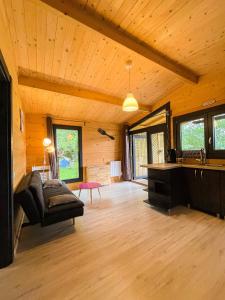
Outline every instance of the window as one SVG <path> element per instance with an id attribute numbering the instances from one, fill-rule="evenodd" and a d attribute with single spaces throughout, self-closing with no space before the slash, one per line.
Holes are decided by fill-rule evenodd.
<path id="1" fill-rule="evenodd" d="M 59 178 L 65 182 L 69 182 L 82 181 L 82 151 L 81 146 L 82 148 L 82 140 L 81 133 L 82 135 L 81 127 L 55 125 L 54 130 L 56 150 L 57 162 L 59 173 Z"/>
<path id="2" fill-rule="evenodd" d="M 199 150 L 206 147 L 205 146 L 204 125 L 204 118 L 199 118 L 201 119 L 197 119 L 190 121 L 182 122 L 180 125 L 180 129 L 181 149 L 183 151 L 190 151 Z"/>
<path id="3" fill-rule="evenodd" d="M 199 153 L 199 149 L 204 148 L 207 154 L 207 158 L 225 158 L 225 105 L 215 107 L 211 108 L 185 115 L 174 118 L 174 130 L 175 144 L 178 151 L 182 151 L 182 155 L 188 157 L 196 157 Z"/>
<path id="4" fill-rule="evenodd" d="M 213 131 L 213 146 L 214 150 L 225 150 L 225 114 L 220 114 L 212 117 Z"/>

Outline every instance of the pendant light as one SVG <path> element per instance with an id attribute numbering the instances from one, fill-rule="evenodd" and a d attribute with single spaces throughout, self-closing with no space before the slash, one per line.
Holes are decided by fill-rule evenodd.
<path id="1" fill-rule="evenodd" d="M 135 111 L 139 109 L 138 103 L 134 96 L 131 92 L 130 83 L 130 74 L 132 66 L 132 62 L 130 59 L 126 64 L 126 68 L 129 72 L 129 92 L 127 94 L 126 98 L 124 99 L 123 106 L 123 111 L 130 112 L 131 112 Z"/>

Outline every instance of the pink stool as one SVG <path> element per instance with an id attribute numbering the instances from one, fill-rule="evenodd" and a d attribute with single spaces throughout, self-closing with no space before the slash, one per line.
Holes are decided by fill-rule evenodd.
<path id="1" fill-rule="evenodd" d="M 92 189 L 97 188 L 101 199 L 100 189 L 99 191 L 99 189 L 101 186 L 101 184 L 96 182 L 85 182 L 87 183 L 83 183 L 79 184 L 79 189 L 80 189 L 79 193 L 79 197 L 80 197 L 81 191 L 84 189 L 90 189 L 91 203 L 92 205 Z"/>

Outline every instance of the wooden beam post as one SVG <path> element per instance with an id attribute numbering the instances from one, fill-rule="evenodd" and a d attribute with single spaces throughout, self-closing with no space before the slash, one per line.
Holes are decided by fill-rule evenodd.
<path id="1" fill-rule="evenodd" d="M 54 77 L 50 77 L 46 78 L 46 75 L 41 74 L 37 72 L 28 73 L 29 71 L 24 70 L 21 72 L 19 71 L 18 77 L 18 81 L 19 85 L 27 86 L 30 87 L 49 91 L 68 95 L 86 99 L 93 100 L 109 104 L 114 105 L 120 106 L 122 110 L 123 99 L 96 91 L 76 86 L 70 83 L 66 82 Z M 139 104 L 139 110 L 151 112 L 151 106 Z"/>
<path id="2" fill-rule="evenodd" d="M 126 32 L 121 30 L 115 25 L 109 22 L 102 17 L 104 16 L 97 16 L 86 10 L 86 11 L 73 1 L 69 0 L 40 0 L 53 8 L 81 23 L 98 32 L 118 43 L 141 55 L 165 68 L 180 76 L 185 79 L 194 83 L 198 83 L 199 76 L 192 71 L 188 68 L 178 63 L 140 40 Z"/>

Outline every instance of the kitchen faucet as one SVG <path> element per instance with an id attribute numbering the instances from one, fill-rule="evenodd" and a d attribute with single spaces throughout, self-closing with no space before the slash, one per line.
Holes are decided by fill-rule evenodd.
<path id="1" fill-rule="evenodd" d="M 203 147 L 200 151 L 200 163 L 203 165 L 207 164 L 206 163 L 206 152 L 204 148 Z"/>

